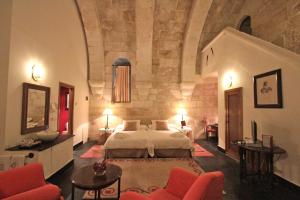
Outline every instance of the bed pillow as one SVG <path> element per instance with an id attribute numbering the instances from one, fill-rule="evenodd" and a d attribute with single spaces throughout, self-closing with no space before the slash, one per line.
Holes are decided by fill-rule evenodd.
<path id="1" fill-rule="evenodd" d="M 139 129 L 140 127 L 140 120 L 124 120 L 123 123 L 124 128 L 122 129 L 125 131 L 135 131 Z"/>
<path id="2" fill-rule="evenodd" d="M 168 121 L 166 120 L 153 120 L 152 125 L 154 130 L 169 130 L 168 125 Z"/>

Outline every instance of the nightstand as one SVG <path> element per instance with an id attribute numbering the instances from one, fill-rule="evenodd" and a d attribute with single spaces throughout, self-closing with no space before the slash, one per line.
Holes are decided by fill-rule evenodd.
<path id="1" fill-rule="evenodd" d="M 99 130 L 99 134 L 101 138 L 104 137 L 104 143 L 105 143 L 107 139 L 114 131 L 114 129 L 112 128 L 104 129 L 106 128 L 100 128 Z"/>
<path id="2" fill-rule="evenodd" d="M 191 127 L 183 126 L 185 127 L 181 128 L 181 132 L 182 130 L 186 135 L 186 136 L 190 138 L 191 141 L 193 141 L 193 137 L 192 128 Z"/>

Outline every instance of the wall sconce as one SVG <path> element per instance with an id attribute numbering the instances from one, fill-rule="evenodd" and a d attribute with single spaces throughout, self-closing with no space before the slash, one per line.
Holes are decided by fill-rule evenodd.
<path id="1" fill-rule="evenodd" d="M 105 129 L 109 129 L 108 123 L 109 121 L 109 115 L 112 115 L 113 114 L 111 109 L 108 109 L 108 108 L 104 110 L 103 115 L 106 115 L 107 117 Z"/>
<path id="2" fill-rule="evenodd" d="M 42 68 L 40 66 L 34 65 L 32 67 L 32 78 L 34 81 L 38 81 L 42 78 L 43 72 Z"/>
<path id="3" fill-rule="evenodd" d="M 234 76 L 235 74 L 232 72 L 226 72 L 228 73 L 224 74 L 223 81 L 223 87 L 226 89 L 231 88 L 233 86 Z"/>
<path id="4" fill-rule="evenodd" d="M 225 87 L 227 88 L 231 88 L 233 83 L 233 79 L 231 75 L 230 75 L 226 77 L 225 76 L 224 83 Z"/>

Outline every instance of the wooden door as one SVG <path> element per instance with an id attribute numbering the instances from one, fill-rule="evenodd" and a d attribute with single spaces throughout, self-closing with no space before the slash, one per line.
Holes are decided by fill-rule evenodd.
<path id="1" fill-rule="evenodd" d="M 225 91 L 225 98 L 226 120 L 226 152 L 231 156 L 237 159 L 239 158 L 238 153 L 238 148 L 237 146 L 232 144 L 232 142 L 238 140 L 243 139 L 243 99 L 242 88 L 238 88 L 234 89 Z"/>

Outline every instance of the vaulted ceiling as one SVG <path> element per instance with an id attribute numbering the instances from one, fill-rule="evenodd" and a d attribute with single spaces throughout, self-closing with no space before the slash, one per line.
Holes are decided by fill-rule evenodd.
<path id="1" fill-rule="evenodd" d="M 299 45 L 300 37 L 299 33 L 300 5 L 299 0 L 293 1 L 271 0 L 258 1 L 246 0 L 75 0 L 78 6 L 86 36 L 89 59 L 89 81 L 94 93 L 103 91 L 104 83 L 111 80 L 111 65 L 117 57 L 126 57 L 131 61 L 134 81 L 150 81 L 157 83 L 166 82 L 170 84 L 177 83 L 188 83 L 194 81 L 196 72 L 200 72 L 201 51 L 205 45 L 227 26 L 237 28 L 242 18 L 246 15 L 251 16 L 253 35 L 299 54 Z"/>
<path id="2" fill-rule="evenodd" d="M 119 57 L 126 57 L 131 61 L 134 81 L 145 81 L 177 83 L 193 81 L 193 77 L 195 74 L 195 69 L 198 44 L 207 13 L 211 4 L 212 0 L 105 0 L 76 0 L 81 16 L 85 32 L 89 57 L 89 77 L 90 85 L 95 93 L 100 92 L 104 87 L 104 83 L 110 81 L 112 70 L 111 66 L 115 59 Z"/>

